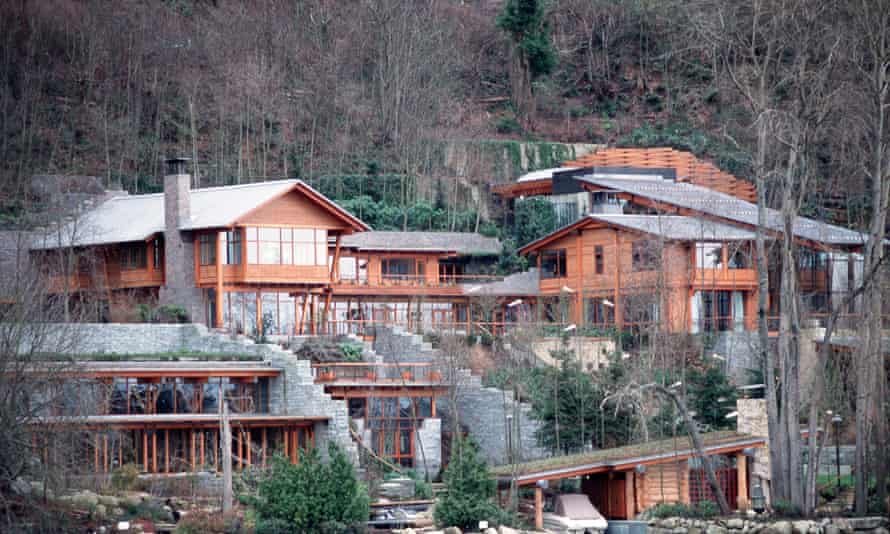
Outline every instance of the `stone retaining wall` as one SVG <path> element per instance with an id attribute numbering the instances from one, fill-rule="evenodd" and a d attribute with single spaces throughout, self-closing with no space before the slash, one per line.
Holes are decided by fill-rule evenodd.
<path id="1" fill-rule="evenodd" d="M 865 534 L 887 534 L 890 523 L 887 518 L 877 517 L 845 518 L 826 518 L 814 520 L 784 520 L 765 518 L 748 518 L 737 517 L 733 518 L 708 519 L 670 518 L 649 520 L 649 534 L 850 534 L 854 533 Z"/>

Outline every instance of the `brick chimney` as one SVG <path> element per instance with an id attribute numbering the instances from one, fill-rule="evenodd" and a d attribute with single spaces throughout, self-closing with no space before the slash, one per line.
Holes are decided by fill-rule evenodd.
<path id="1" fill-rule="evenodd" d="M 195 236 L 193 232 L 179 230 L 190 220 L 190 194 L 191 176 L 187 173 L 188 158 L 171 158 L 166 161 L 167 172 L 164 178 L 164 218 L 165 222 L 164 245 L 165 284 L 159 292 L 159 300 L 161 304 L 182 306 L 188 313 L 192 322 L 205 323 L 204 301 L 201 290 L 196 287 L 195 272 L 194 240 Z"/>

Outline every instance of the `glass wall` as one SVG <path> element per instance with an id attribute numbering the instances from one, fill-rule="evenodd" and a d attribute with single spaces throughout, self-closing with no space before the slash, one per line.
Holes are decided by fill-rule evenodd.
<path id="1" fill-rule="evenodd" d="M 132 378 L 114 378 L 110 385 L 108 402 L 103 404 L 106 408 L 98 411 L 116 415 L 157 414 L 186 414 L 217 413 L 219 409 L 219 399 L 224 396 L 232 413 L 267 413 L 269 408 L 269 379 L 265 377 L 249 378 L 210 377 L 202 380 L 179 377 L 164 377 L 157 379 L 144 379 Z"/>
<path id="2" fill-rule="evenodd" d="M 328 254 L 327 231 L 320 229 L 262 227 L 246 227 L 247 257 L 249 264 L 277 265 L 297 265 L 306 266 L 327 265 Z"/>

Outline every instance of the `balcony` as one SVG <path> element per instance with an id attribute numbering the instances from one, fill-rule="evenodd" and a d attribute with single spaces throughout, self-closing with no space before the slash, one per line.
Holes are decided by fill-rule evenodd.
<path id="1" fill-rule="evenodd" d="M 315 383 L 343 387 L 391 386 L 398 387 L 441 387 L 449 385 L 440 366 L 430 362 L 388 363 L 356 362 L 313 363 L 312 368 Z"/>
<path id="2" fill-rule="evenodd" d="M 757 273 L 755 269 L 724 269 L 720 268 L 706 269 L 696 268 L 694 272 L 693 282 L 693 286 L 697 288 L 714 289 L 729 289 L 755 287 L 757 284 Z"/>
<path id="3" fill-rule="evenodd" d="M 303 284 L 307 283 L 322 284 L 330 283 L 330 273 L 327 266 L 305 265 L 282 265 L 248 264 L 229 265 L 222 265 L 223 275 L 223 282 L 227 284 L 252 283 L 289 284 L 298 283 Z M 198 269 L 198 286 L 207 287 L 215 285 L 217 280 L 215 265 L 201 265 Z"/>

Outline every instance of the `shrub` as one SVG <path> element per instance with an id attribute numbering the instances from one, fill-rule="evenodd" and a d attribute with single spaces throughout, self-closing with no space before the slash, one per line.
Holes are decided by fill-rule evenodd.
<path id="1" fill-rule="evenodd" d="M 516 118 L 512 116 L 504 116 L 497 118 L 494 125 L 497 132 L 503 134 L 520 134 L 523 132 L 523 128 Z"/>
<path id="2" fill-rule="evenodd" d="M 242 531 L 239 522 L 235 516 L 225 516 L 221 514 L 204 511 L 193 511 L 186 515 L 178 522 L 174 531 L 175 534 L 235 534 Z"/>
<path id="3" fill-rule="evenodd" d="M 131 463 L 127 463 L 118 468 L 114 469 L 111 475 L 111 482 L 114 489 L 121 491 L 126 491 L 134 489 L 138 480 L 139 470 L 137 466 Z"/>
<path id="4" fill-rule="evenodd" d="M 716 503 L 709 501 L 700 501 L 695 507 L 694 512 L 696 517 L 703 518 L 711 518 L 719 515 L 720 510 Z"/>
<path id="5" fill-rule="evenodd" d="M 477 446 L 469 438 L 458 437 L 455 443 L 450 462 L 444 474 L 444 481 L 448 489 L 447 493 L 440 499 L 435 508 L 435 522 L 442 527 L 454 526 L 466 530 L 476 527 L 479 521 L 485 520 L 494 525 L 510 523 L 509 517 L 496 506 L 493 500 L 497 484 L 489 475 L 485 462 L 479 457 Z"/>
<path id="6" fill-rule="evenodd" d="M 273 458 L 269 474 L 258 483 L 258 496 L 245 498 L 257 511 L 258 532 L 262 527 L 262 532 L 280 532 L 281 526 L 290 525 L 289 531 L 335 533 L 360 532 L 369 515 L 369 500 L 366 489 L 358 482 L 352 465 L 346 456 L 335 444 L 331 444 L 329 450 L 331 460 L 327 463 L 322 462 L 316 449 L 301 454 L 301 463 L 294 465 L 280 455 Z"/>
<path id="7" fill-rule="evenodd" d="M 358 362 L 362 360 L 362 346 L 350 343 L 340 343 L 340 349 L 344 361 L 351 362 Z"/>
<path id="8" fill-rule="evenodd" d="M 786 500 L 780 499 L 776 499 L 772 504 L 773 511 L 779 516 L 792 518 L 797 517 L 801 517 L 801 510 L 794 504 Z"/>

